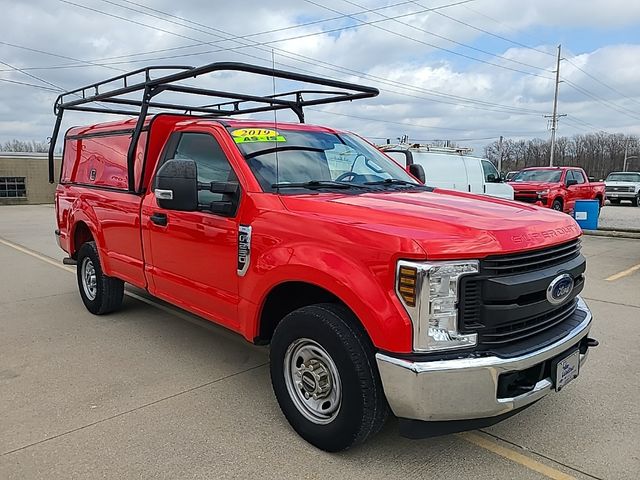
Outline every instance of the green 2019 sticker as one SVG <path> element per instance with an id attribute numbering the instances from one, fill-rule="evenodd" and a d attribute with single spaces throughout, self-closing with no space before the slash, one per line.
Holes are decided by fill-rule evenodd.
<path id="1" fill-rule="evenodd" d="M 247 128 L 243 129 L 236 129 L 231 132 L 233 138 L 236 143 L 265 142 L 286 142 L 286 138 L 274 130 L 266 129 Z"/>

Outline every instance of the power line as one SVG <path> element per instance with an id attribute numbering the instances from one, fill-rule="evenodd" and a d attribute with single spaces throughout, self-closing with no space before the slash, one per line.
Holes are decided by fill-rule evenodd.
<path id="1" fill-rule="evenodd" d="M 44 86 L 30 83 L 13 80 L 8 79 L 0 78 L 0 81 L 14 84 L 36 88 L 52 92 L 58 93 L 61 91 L 60 90 L 49 87 Z"/>
<path id="2" fill-rule="evenodd" d="M 636 116 L 635 112 L 626 108 L 616 105 L 581 87 L 570 81 L 565 78 L 563 82 L 568 85 L 575 90 L 590 98 L 604 106 L 617 112 L 627 116 L 636 120 L 640 120 L 640 116 Z"/>
<path id="3" fill-rule="evenodd" d="M 401 95 L 448 104 L 452 104 L 489 111 L 497 111 L 505 113 L 542 114 L 543 112 L 524 108 L 498 104 L 439 92 L 432 90 L 416 87 L 398 82 L 394 82 L 383 78 L 327 63 L 313 58 L 287 51 L 282 49 L 274 48 L 280 55 L 298 62 L 305 63 L 318 67 L 340 72 L 341 73 L 347 72 L 362 78 L 370 78 L 388 85 L 399 86 L 406 89 L 441 98 L 438 99 L 419 97 L 395 90 L 388 90 L 394 93 Z M 244 44 L 240 46 L 201 52 L 156 58 L 155 60 L 199 55 L 207 53 L 214 53 L 222 51 L 227 51 L 250 47 L 268 52 L 271 50 L 259 47 L 273 42 L 253 42 L 253 44 Z M 178 18 L 186 22 L 196 24 L 226 35 L 230 35 L 228 32 L 201 24 L 155 9 L 150 10 L 171 17 Z M 182 27 L 191 28 L 186 25 L 174 22 L 128 7 L 119 5 L 123 8 L 154 17 Z M 472 0 L 433 7 L 426 10 L 429 11 L 463 3 L 467 3 Z M 264 58 L 245 53 L 245 55 L 266 62 Z M 392 18 L 406 17 L 421 12 L 411 12 L 413 13 L 400 15 Z M 127 3 L 149 9 L 135 2 L 123 0 Z M 140 22 L 134 22 L 150 28 L 156 28 Z M 301 36 L 284 39 L 278 39 L 277 41 L 290 40 Z M 472 105 L 460 104 L 459 101 L 476 104 Z M 93 10 L 111 16 L 109 13 L 94 9 Z M 115 16 L 121 20 L 128 21 L 125 17 Z M 297 68 L 280 62 L 280 65 Z M 73 3 L 66 0 L 59 0 L 65 3 Z M 317 35 L 318 33 L 312 33 L 304 36 Z M 366 23 L 375 23 L 379 21 L 372 21 Z M 482 105 L 482 109 L 474 105 Z M 115 62 L 119 63 L 130 63 L 128 62 Z M 443 98 L 448 99 L 446 102 Z M 328 33 L 325 31 L 320 33 Z"/>
<path id="4" fill-rule="evenodd" d="M 626 95 L 617 89 L 609 85 L 593 75 L 589 73 L 574 63 L 569 59 L 565 58 L 564 60 L 593 80 L 603 86 L 616 93 L 624 98 L 640 105 L 640 101 Z"/>
<path id="5" fill-rule="evenodd" d="M 450 54 L 462 57 L 467 59 L 518 73 L 549 79 L 549 77 L 491 62 L 435 45 L 431 43 L 374 24 L 371 22 L 365 22 L 352 15 L 348 15 L 332 8 L 318 3 L 313 0 L 303 0 L 306 2 L 319 7 L 342 15 L 346 15 L 353 20 L 358 22 L 362 25 L 369 25 L 375 28 L 405 39 L 440 50 L 444 51 Z M 394 18 L 378 13 L 378 15 L 382 16 L 384 21 L 391 20 L 398 21 Z M 343 1 L 362 8 L 362 6 L 347 0 Z M 424 30 L 418 29 L 433 35 L 440 36 Z M 539 69 L 544 70 L 539 67 L 528 65 L 528 66 Z M 482 52 L 493 56 L 494 54 L 484 51 Z M 440 37 L 450 41 L 454 41 L 444 37 Z"/>

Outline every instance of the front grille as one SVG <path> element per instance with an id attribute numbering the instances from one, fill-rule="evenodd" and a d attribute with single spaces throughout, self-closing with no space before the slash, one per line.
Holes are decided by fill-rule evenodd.
<path id="1" fill-rule="evenodd" d="M 524 319 L 520 321 L 501 326 L 491 329 L 483 329 L 479 336 L 479 344 L 490 346 L 499 346 L 526 340 L 527 339 L 554 327 L 571 317 L 574 313 L 577 307 L 577 301 L 573 300 L 567 304 L 540 315 Z"/>
<path id="2" fill-rule="evenodd" d="M 538 250 L 535 250 L 524 253 L 488 257 L 481 262 L 482 273 L 488 275 L 503 275 L 521 273 L 537 270 L 564 263 L 577 257 L 580 253 L 580 239 L 570 242 Z"/>
<path id="3" fill-rule="evenodd" d="M 537 202 L 539 200 L 537 196 L 520 196 L 516 195 L 514 198 L 515 200 L 520 201 L 527 203 L 531 203 L 533 204 Z"/>
<path id="4" fill-rule="evenodd" d="M 606 186 L 605 189 L 606 192 L 634 192 L 635 190 L 633 186 Z"/>
<path id="5" fill-rule="evenodd" d="M 480 270 L 478 274 L 463 276 L 460 285 L 459 322 L 461 333 L 478 333 L 478 350 L 489 351 L 502 355 L 508 352 L 539 348 L 542 344 L 570 329 L 576 320 L 577 296 L 584 287 L 585 258 L 580 254 L 580 240 L 576 239 L 559 245 L 520 253 L 488 257 L 480 261 Z M 574 280 L 573 291 L 561 306 L 553 305 L 547 300 L 546 291 L 553 279 L 564 273 L 570 274 Z"/>

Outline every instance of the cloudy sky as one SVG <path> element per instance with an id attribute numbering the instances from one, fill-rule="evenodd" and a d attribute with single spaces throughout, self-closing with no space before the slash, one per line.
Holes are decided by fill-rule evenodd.
<path id="1" fill-rule="evenodd" d="M 502 135 L 513 138 L 548 138 L 547 119 L 552 107 L 556 48 L 562 43 L 561 79 L 559 112 L 568 115 L 560 120 L 559 135 L 601 131 L 640 134 L 640 2 L 617 0 L 283 0 L 278 1 L 164 0 L 48 0 L 0 1 L 4 20 L 0 35 L 0 142 L 14 138 L 44 141 L 52 133 L 54 100 L 61 89 L 71 89 L 148 65 L 198 65 L 218 61 L 240 61 L 270 66 L 273 58 L 277 67 L 379 87 L 380 97 L 358 102 L 317 107 L 307 112 L 307 121 L 355 131 L 377 142 L 407 134 L 413 140 L 449 139 L 478 149 Z M 271 82 L 257 81 L 236 74 L 207 80 L 208 84 L 249 93 L 270 94 Z M 70 113 L 64 125 L 94 123 L 104 118 Z M 282 112 L 278 120 L 292 120 L 291 115 Z"/>

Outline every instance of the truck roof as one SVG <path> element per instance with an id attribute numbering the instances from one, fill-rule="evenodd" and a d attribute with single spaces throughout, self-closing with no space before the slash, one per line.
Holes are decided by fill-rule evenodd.
<path id="1" fill-rule="evenodd" d="M 148 126 L 152 119 L 159 115 L 175 117 L 176 123 L 181 122 L 191 122 L 198 125 L 215 123 L 234 128 L 261 128 L 291 130 L 299 130 L 332 133 L 344 133 L 344 131 L 327 127 L 317 125 L 288 122 L 243 119 L 219 117 L 213 118 L 204 118 L 201 116 L 196 116 L 169 114 L 149 115 L 145 120 L 145 126 Z M 81 135 L 112 132 L 134 129 L 137 121 L 135 118 L 125 120 L 101 123 L 90 125 L 73 127 L 68 130 L 67 135 Z"/>
<path id="2" fill-rule="evenodd" d="M 551 166 L 553 167 L 547 166 L 542 166 L 538 167 L 526 167 L 519 171 L 526 170 L 559 170 L 578 169 L 582 169 L 581 167 L 575 166 Z"/>

